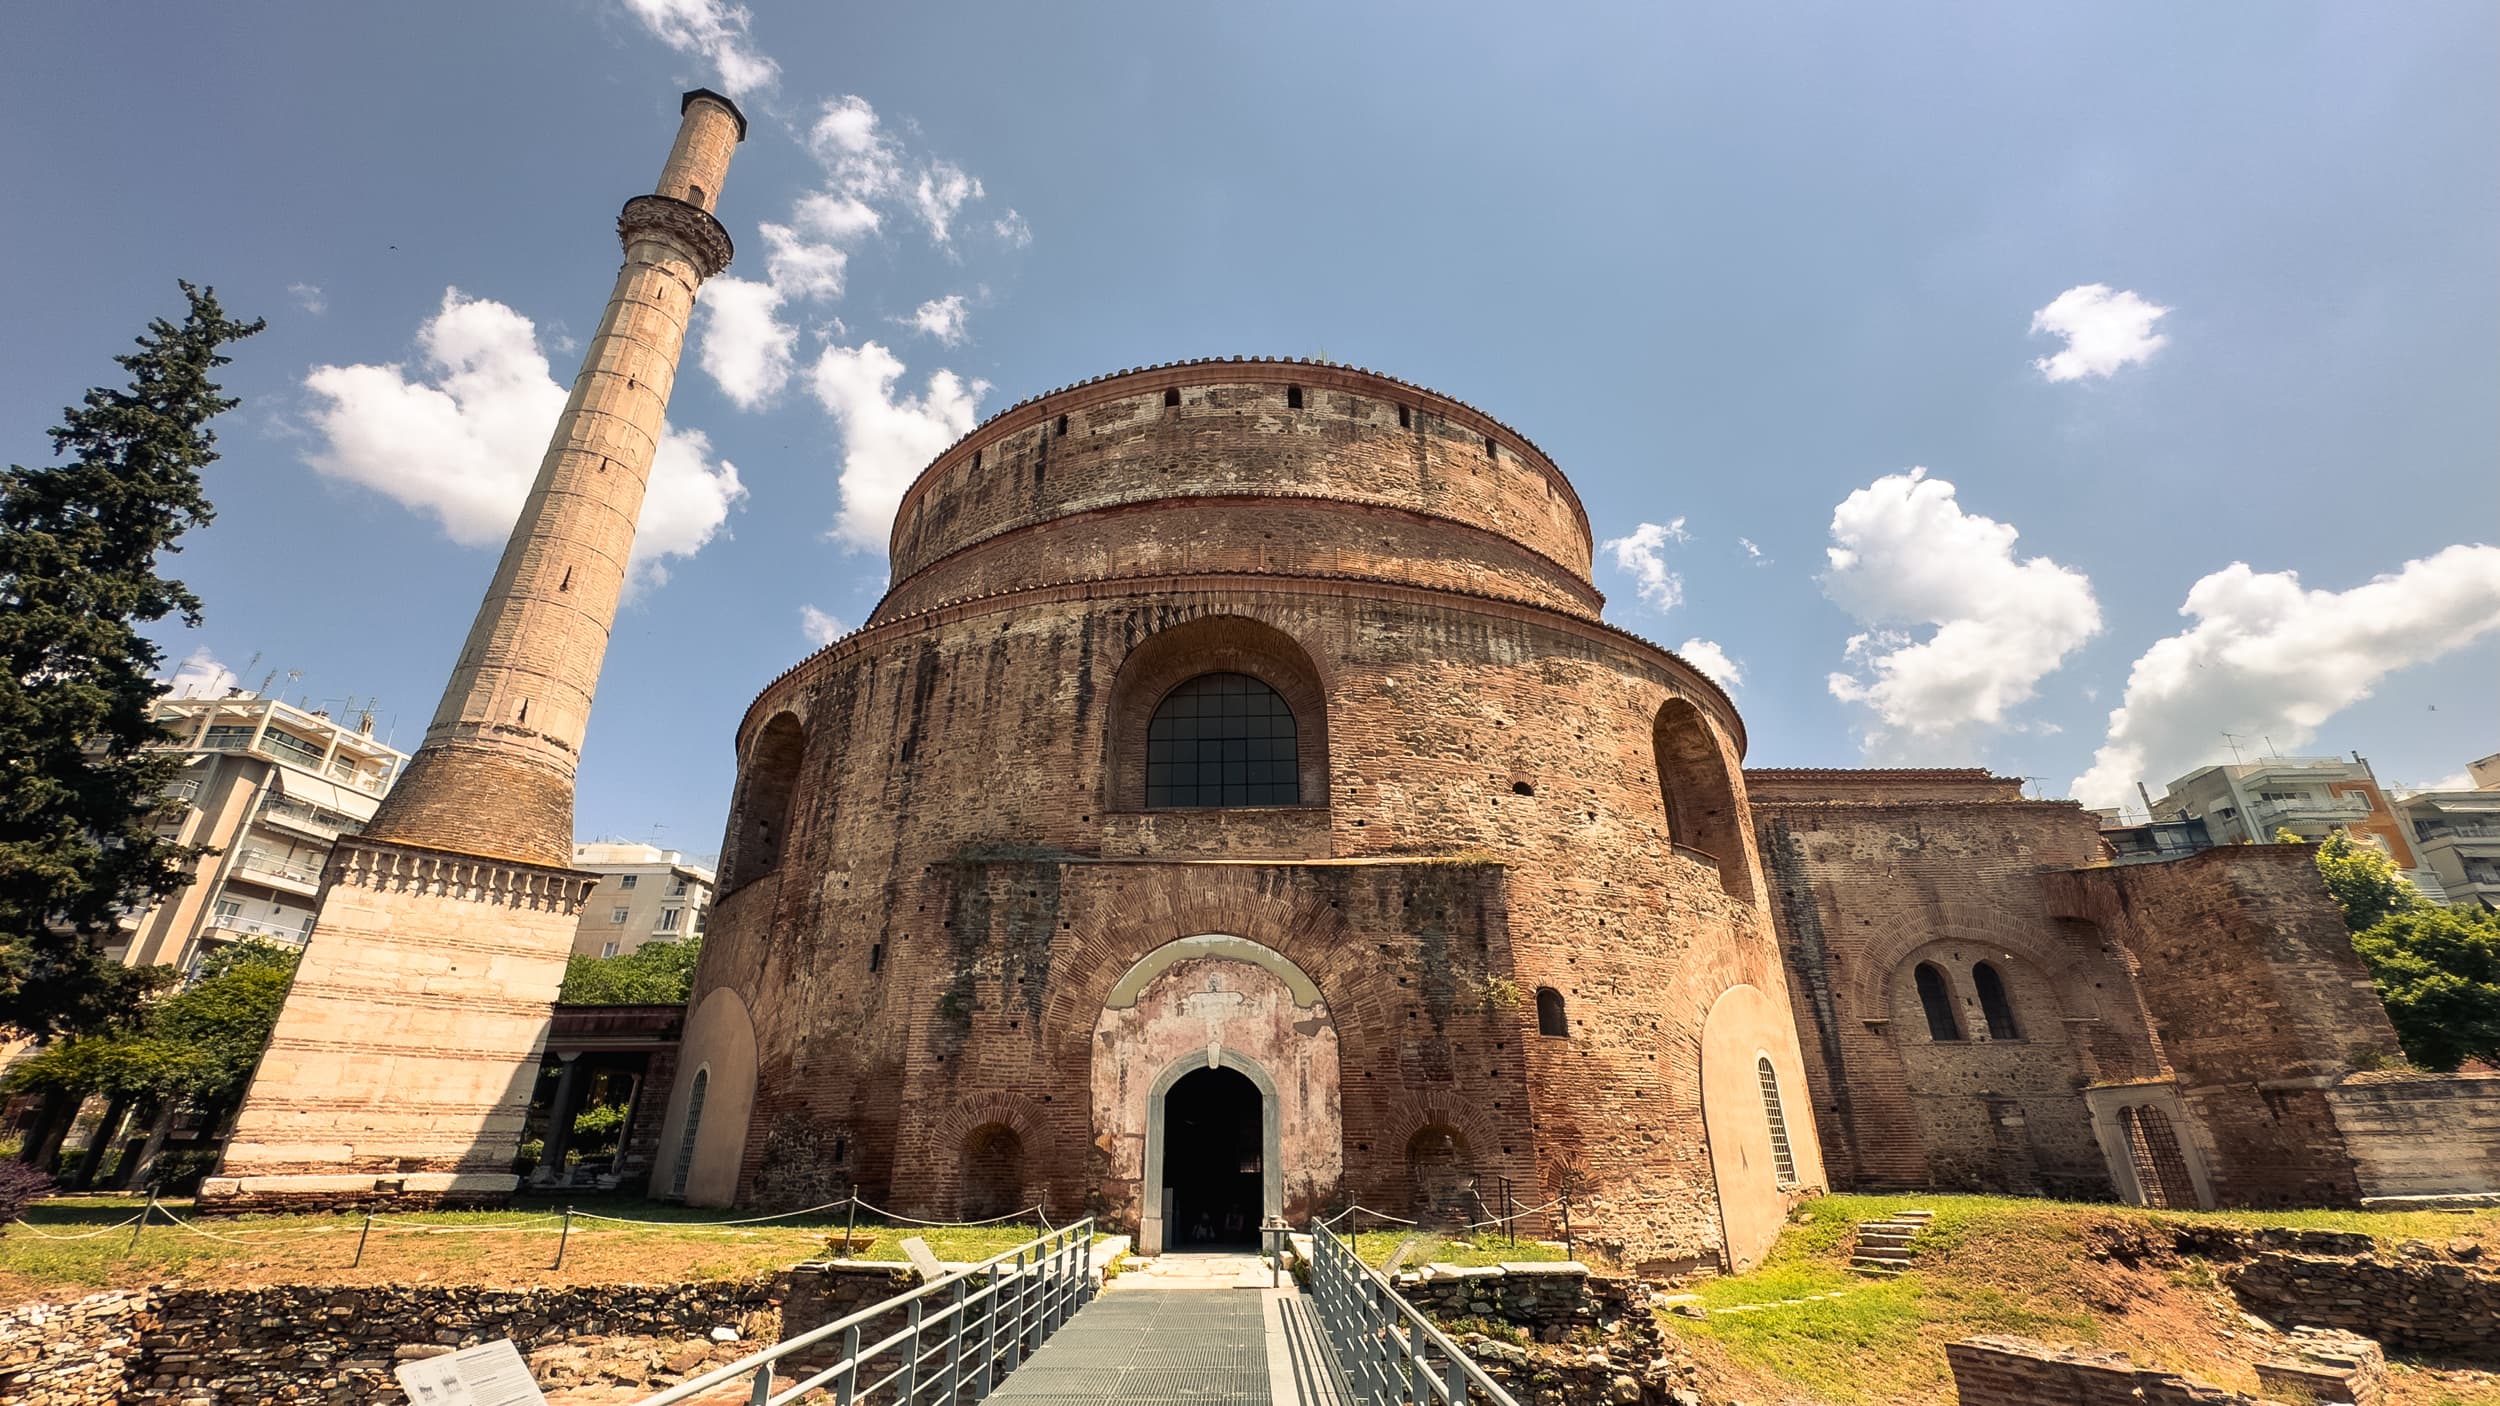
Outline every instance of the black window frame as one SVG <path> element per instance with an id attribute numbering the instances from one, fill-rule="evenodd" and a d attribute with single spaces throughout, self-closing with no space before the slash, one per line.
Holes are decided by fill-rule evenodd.
<path id="1" fill-rule="evenodd" d="M 1171 689 L 1156 706 L 1146 731 L 1145 804 L 1149 810 L 1293 807 L 1301 805 L 1299 720 L 1280 692 L 1258 676 L 1227 670 L 1196 675 Z"/>

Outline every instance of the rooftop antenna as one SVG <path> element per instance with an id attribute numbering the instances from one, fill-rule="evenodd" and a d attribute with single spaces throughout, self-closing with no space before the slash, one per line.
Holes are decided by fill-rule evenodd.
<path id="1" fill-rule="evenodd" d="M 2046 776 L 2030 775 L 2023 775 L 2019 778 L 2025 785 L 2026 789 L 2040 790 L 2033 784 L 2047 780 Z M 2042 790 L 2039 798 L 2045 798 L 2045 792 Z"/>
<path id="2" fill-rule="evenodd" d="M 2225 731 L 2220 734 L 2233 754 L 2235 765 L 2244 763 L 2244 758 L 2240 744 L 2244 739 L 2241 735 Z"/>
<path id="3" fill-rule="evenodd" d="M 2270 735 L 2261 735 L 2266 746 L 2268 755 L 2277 759 L 2281 759 L 2281 753 L 2272 740 Z"/>

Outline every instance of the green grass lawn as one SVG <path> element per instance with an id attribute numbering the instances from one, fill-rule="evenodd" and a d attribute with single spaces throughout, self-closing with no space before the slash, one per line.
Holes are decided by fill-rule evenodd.
<path id="1" fill-rule="evenodd" d="M 1487 1266 L 1510 1262 L 1557 1262 L 1566 1259 L 1565 1248 L 1560 1242 L 1547 1242 L 1523 1238 L 1508 1242 L 1496 1232 L 1478 1232 L 1472 1235 L 1426 1234 L 1404 1262 L 1403 1268 L 1418 1270 L 1433 1262 L 1466 1267 Z M 1397 1228 L 1365 1231 L 1360 1235 L 1358 1248 L 1361 1259 L 1375 1267 L 1384 1267 L 1410 1232 Z"/>
<path id="2" fill-rule="evenodd" d="M 142 1203 L 126 1197 L 60 1197 L 39 1203 L 0 1239 L 0 1290 L 12 1303 L 180 1279 L 221 1283 L 460 1283 L 507 1284 L 681 1281 L 764 1273 L 829 1254 L 846 1229 L 843 1217 L 818 1215 L 744 1226 L 724 1225 L 733 1213 L 654 1203 L 583 1202 L 566 1237 L 560 1202 L 529 1201 L 506 1211 L 397 1213 L 379 1217 L 357 1263 L 364 1216 L 330 1214 L 197 1219 L 188 1200 L 167 1201 L 133 1242 L 130 1228 L 106 1229 L 139 1215 Z M 943 1262 L 979 1261 L 1043 1234 L 1040 1226 L 941 1228 L 893 1226 L 861 1221 L 856 1234 L 871 1241 L 853 1257 L 903 1263 L 903 1240 L 917 1234 Z M 552 1268 L 560 1239 L 564 1241 L 564 1268 Z M 654 1224 L 620 1224 L 594 1215 Z"/>
<path id="3" fill-rule="evenodd" d="M 2164 1296 L 2142 1276 L 2089 1262 L 2084 1243 L 2091 1228 L 2117 1222 L 2187 1221 L 2358 1231 L 2388 1242 L 2416 1238 L 2441 1242 L 2463 1235 L 2500 1243 L 2500 1212 L 2175 1212 L 2008 1197 L 1949 1195 L 1885 1196 L 1835 1195 L 1806 1201 L 1764 1264 L 1749 1273 L 1706 1281 L 1692 1290 L 1710 1314 L 1701 1320 L 1666 1314 L 1661 1321 L 1697 1348 L 1716 1348 L 1732 1364 L 1829 1402 L 1925 1402 L 1952 1397 L 1944 1344 L 1978 1333 L 2018 1334 L 2057 1343 L 2124 1348 L 2139 1362 L 2228 1378 L 2229 1361 L 2218 1368 L 2204 1354 L 2229 1350 L 2213 1341 L 2214 1324 L 2192 1295 Z M 1918 1268 L 1893 1280 L 1862 1277 L 1847 1268 L 1857 1223 L 1912 1208 L 1932 1211 L 1935 1219 L 1913 1244 Z M 2209 1287 L 2211 1275 L 2192 1262 L 2163 1282 L 2183 1288 Z"/>

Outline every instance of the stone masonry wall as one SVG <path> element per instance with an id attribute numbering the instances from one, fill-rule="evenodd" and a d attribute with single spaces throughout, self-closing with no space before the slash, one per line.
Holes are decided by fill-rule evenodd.
<path id="1" fill-rule="evenodd" d="M 1837 1183 L 1868 1187 L 1955 1187 L 2107 1196 L 2111 1180 L 2078 1089 L 2091 1080 L 2155 1076 L 2161 1063 L 2121 954 L 2053 918 L 2042 901 L 2041 874 L 2097 858 L 2097 823 L 2073 803 L 2022 801 L 2019 780 L 1961 771 L 1772 771 L 1746 774 L 1827 1165 Z M 1947 981 L 1959 1039 L 1933 1038 L 1912 975 L 1919 964 L 1933 964 Z M 2013 1032 L 1992 1030 L 1977 1000 L 1975 969 L 1983 961 L 1999 974 L 2016 1020 Z"/>
<path id="2" fill-rule="evenodd" d="M 544 1388 L 598 1380 L 656 1389 L 777 1341 L 780 1325 L 777 1279 L 765 1277 L 688 1285 L 505 1289 L 468 1286 L 195 1288 L 176 1285 L 98 1295 L 67 1305 L 29 1305 L 0 1314 L 0 1398 L 51 1406 L 259 1406 L 279 1402 L 397 1403 L 405 1400 L 391 1375 L 396 1362 L 508 1337 L 517 1342 Z M 736 1331 L 737 1342 L 714 1341 L 721 1327 Z"/>
<path id="3" fill-rule="evenodd" d="M 61 1304 L 36 1303 L 0 1312 L 0 1401 L 24 1401 L 49 1406 L 118 1406 L 143 1325 L 147 1321 L 148 1295 L 141 1292 L 108 1292 Z"/>
<path id="4" fill-rule="evenodd" d="M 1948 1344 L 1947 1354 L 1960 1406 L 2281 1406 L 2270 1399 L 2232 1391 L 2181 1374 L 2135 1366 L 2124 1352 L 2060 1347 L 2017 1336 L 1986 1336 Z M 2303 1350 L 2313 1348 L 2323 1361 L 2302 1358 L 2258 1367 L 2268 1385 L 2329 1393 L 2296 1398 L 2310 1402 L 2338 1401 L 2373 1406 L 2384 1390 L 2384 1373 L 2374 1344 L 2314 1333 L 2299 1340 Z"/>
<path id="5" fill-rule="evenodd" d="M 2225 1205 L 2353 1205 L 2363 1192 L 2326 1091 L 2357 1066 L 2399 1058 L 2392 1026 L 2305 845 L 2221 847 L 2168 862 L 2087 869 L 2048 878 L 2054 910 L 2125 946 L 2138 965 L 2138 985 L 2182 1094 L 2207 1145 L 2215 1193 Z"/>

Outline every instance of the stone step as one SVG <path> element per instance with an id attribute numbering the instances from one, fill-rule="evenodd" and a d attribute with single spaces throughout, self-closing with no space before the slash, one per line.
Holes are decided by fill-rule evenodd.
<path id="1" fill-rule="evenodd" d="M 1896 1277 L 1909 1267 L 1906 1263 L 1871 1259 L 1863 1256 L 1852 1259 L 1851 1266 L 1856 1272 L 1875 1277 Z"/>
<path id="2" fill-rule="evenodd" d="M 1878 1260 L 1889 1263 L 1909 1264 L 1915 1256 L 1908 1250 L 1896 1247 L 1860 1247 L 1853 1255 L 1853 1260 Z"/>
<path id="3" fill-rule="evenodd" d="M 1858 1237 L 1861 1241 L 1884 1240 L 1907 1242 L 1920 1232 L 1906 1228 L 1860 1227 Z"/>

